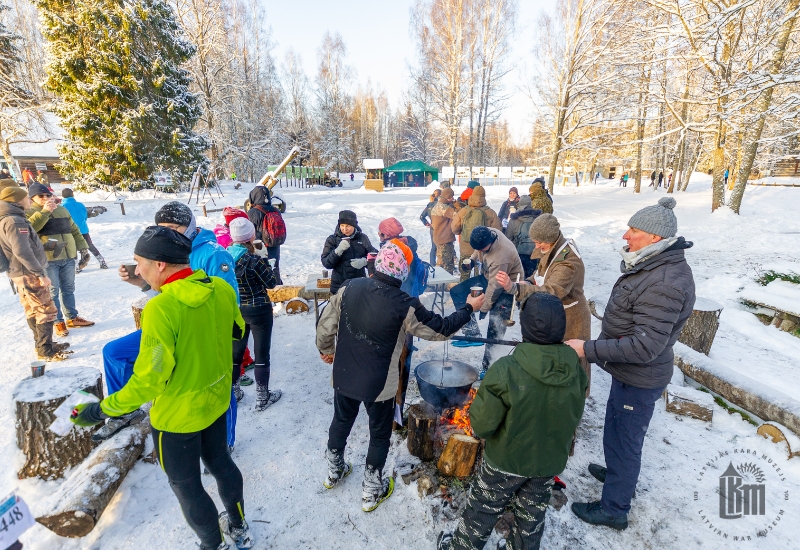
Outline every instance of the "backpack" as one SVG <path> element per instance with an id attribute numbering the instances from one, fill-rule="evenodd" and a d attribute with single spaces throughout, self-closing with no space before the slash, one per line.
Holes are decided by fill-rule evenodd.
<path id="1" fill-rule="evenodd" d="M 529 235 L 529 229 L 533 222 L 529 221 L 521 224 L 517 236 L 517 251 L 520 256 L 530 256 L 535 248 L 535 244 Z"/>
<path id="2" fill-rule="evenodd" d="M 429 275 L 434 271 L 433 267 L 428 263 L 422 260 L 415 255 L 414 259 L 409 268 L 409 275 L 400 288 L 410 296 L 418 297 L 425 291 Z"/>
<path id="3" fill-rule="evenodd" d="M 262 223 L 262 240 L 267 247 L 281 246 L 285 242 L 287 233 L 286 226 L 281 214 L 276 208 L 268 211 L 260 206 L 256 206 L 264 215 Z"/>
<path id="4" fill-rule="evenodd" d="M 469 244 L 471 234 L 474 229 L 479 226 L 486 226 L 486 215 L 484 209 L 486 207 L 474 208 L 470 207 L 469 211 L 465 216 L 462 224 L 461 241 L 463 243 Z"/>

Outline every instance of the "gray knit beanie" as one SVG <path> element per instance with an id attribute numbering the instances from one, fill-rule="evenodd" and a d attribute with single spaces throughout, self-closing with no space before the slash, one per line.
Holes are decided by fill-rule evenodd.
<path id="1" fill-rule="evenodd" d="M 560 225 L 556 217 L 553 214 L 543 213 L 536 218 L 532 223 L 529 230 L 529 235 L 532 240 L 544 243 L 553 243 L 557 242 L 561 234 Z"/>
<path id="2" fill-rule="evenodd" d="M 646 207 L 640 210 L 633 215 L 628 222 L 628 226 L 664 238 L 670 238 L 675 236 L 677 232 L 677 220 L 673 210 L 676 205 L 676 200 L 671 197 L 664 197 L 659 200 L 657 205 Z"/>

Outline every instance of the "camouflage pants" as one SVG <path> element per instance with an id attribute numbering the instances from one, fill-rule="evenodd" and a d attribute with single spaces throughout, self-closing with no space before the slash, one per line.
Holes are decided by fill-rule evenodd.
<path id="1" fill-rule="evenodd" d="M 437 260 L 436 264 L 452 274 L 455 269 L 455 253 L 454 244 L 451 242 L 449 243 L 437 245 Z"/>
<path id="2" fill-rule="evenodd" d="M 550 499 L 553 477 L 528 478 L 505 473 L 494 468 L 484 460 L 477 476 L 470 490 L 466 506 L 453 537 L 450 550 L 470 550 L 483 548 L 508 503 L 512 504 L 515 519 L 511 525 L 511 532 L 506 541 L 506 550 L 539 550 L 543 533 L 546 508 Z"/>
<path id="3" fill-rule="evenodd" d="M 32 275 L 26 275 L 13 278 L 12 281 L 16 287 L 19 295 L 20 301 L 24 309 L 26 318 L 35 318 L 36 324 L 42 324 L 52 322 L 56 319 L 57 311 L 50 293 L 50 288 L 45 286 L 40 285 L 38 278 Z"/>
<path id="4" fill-rule="evenodd" d="M 463 254 L 463 253 L 459 255 L 458 268 L 460 275 L 460 283 L 465 281 L 473 276 L 470 272 L 465 272 L 461 269 L 462 261 L 470 259 L 472 253 L 468 254 Z M 477 267 L 473 270 L 475 271 L 474 276 L 479 275 Z"/>

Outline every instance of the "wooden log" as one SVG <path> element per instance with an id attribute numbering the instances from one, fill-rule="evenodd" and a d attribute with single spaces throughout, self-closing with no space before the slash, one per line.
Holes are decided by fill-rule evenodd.
<path id="1" fill-rule="evenodd" d="M 679 367 L 685 375 L 729 401 L 765 421 L 773 421 L 785 426 L 795 434 L 800 435 L 800 401 L 794 397 L 774 388 L 765 385 L 754 378 L 740 374 L 727 367 L 680 343 L 676 343 L 673 349 L 675 356 L 675 365 Z"/>
<path id="2" fill-rule="evenodd" d="M 293 298 L 298 297 L 301 291 L 304 290 L 304 286 L 294 285 L 280 285 L 267 291 L 270 298 L 271 302 L 275 303 L 288 301 Z"/>
<path id="3" fill-rule="evenodd" d="M 666 398 L 666 410 L 673 413 L 710 422 L 712 421 L 714 400 L 710 394 L 689 387 L 685 387 L 669 384 L 665 390 Z"/>
<path id="4" fill-rule="evenodd" d="M 91 532 L 128 472 L 143 452 L 146 438 L 150 431 L 149 418 L 118 433 L 98 446 L 88 459 L 72 472 L 66 481 L 43 503 L 37 506 L 37 521 L 58 535 L 65 537 L 82 537 Z"/>
<path id="5" fill-rule="evenodd" d="M 63 367 L 46 371 L 42 377 L 23 379 L 15 388 L 12 394 L 16 410 L 16 428 L 17 444 L 26 457 L 24 464 L 17 474 L 20 479 L 36 476 L 48 480 L 63 478 L 64 471 L 82 462 L 90 453 L 95 446 L 91 439 L 92 429 L 72 429 L 67 436 L 61 437 L 48 429 L 55 420 L 54 411 L 65 399 L 77 391 L 84 390 L 102 399 L 103 395 L 102 373 L 98 370 L 88 367 Z"/>
<path id="6" fill-rule="evenodd" d="M 771 439 L 773 443 L 786 443 L 787 458 L 791 458 L 796 456 L 800 456 L 800 438 L 783 425 L 773 422 L 767 422 L 758 427 L 757 433 L 763 437 Z"/>
<path id="7" fill-rule="evenodd" d="M 413 405 L 408 410 L 408 425 L 407 446 L 410 454 L 426 461 L 434 460 L 434 433 L 438 416 L 435 410 L 428 404 L 422 403 Z"/>
<path id="8" fill-rule="evenodd" d="M 301 298 L 296 297 L 289 300 L 286 304 L 285 309 L 287 314 L 292 315 L 302 313 L 306 313 L 310 310 L 307 302 Z"/>
<path id="9" fill-rule="evenodd" d="M 314 292 L 308 292 L 303 289 L 298 295 L 299 297 L 304 299 L 308 301 L 310 300 L 314 300 Z M 331 296 L 330 291 L 325 291 L 323 292 L 317 292 L 317 300 L 322 301 L 329 300 Z"/>
<path id="10" fill-rule="evenodd" d="M 132 306 L 132 312 L 135 324 L 137 330 L 141 329 L 141 315 L 144 308 L 149 299 L 148 295 L 140 298 L 133 302 Z"/>
<path id="11" fill-rule="evenodd" d="M 439 471 L 448 476 L 463 477 L 471 475 L 477 457 L 477 453 L 480 445 L 480 441 L 465 434 L 455 434 L 450 437 L 440 458 L 437 464 Z"/>
<path id="12" fill-rule="evenodd" d="M 680 342 L 703 354 L 708 355 L 719 326 L 719 319 L 723 306 L 711 300 L 699 297 L 696 301 L 693 311 L 682 331 L 679 337 Z"/>

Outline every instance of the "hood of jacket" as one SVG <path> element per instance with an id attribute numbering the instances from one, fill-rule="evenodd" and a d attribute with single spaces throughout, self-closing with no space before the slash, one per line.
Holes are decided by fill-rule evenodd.
<path id="1" fill-rule="evenodd" d="M 235 265 L 243 255 L 248 252 L 247 247 L 240 243 L 234 243 L 227 248 L 227 250 L 231 255 Z"/>
<path id="2" fill-rule="evenodd" d="M 198 270 L 188 277 L 171 282 L 161 287 L 161 292 L 166 295 L 170 296 L 189 307 L 196 308 L 206 303 L 211 296 L 214 290 L 214 281 L 208 277 L 203 270 Z"/>
<path id="3" fill-rule="evenodd" d="M 485 194 L 485 190 L 481 187 L 476 187 L 473 191 L 468 200 L 468 206 L 473 207 L 483 207 L 487 205 Z"/>
<path id="4" fill-rule="evenodd" d="M 216 235 L 212 231 L 205 229 L 197 228 L 198 232 L 192 239 L 192 251 L 194 251 L 203 245 L 209 242 L 217 244 Z"/>
<path id="5" fill-rule="evenodd" d="M 621 261 L 620 268 L 623 275 L 629 275 L 646 269 L 649 270 L 672 261 L 681 261 L 684 257 L 683 251 L 694 246 L 692 241 L 686 241 L 684 237 L 678 237 L 676 241 L 668 248 L 662 252 L 635 265 L 631 269 L 627 269 L 624 259 Z"/>
<path id="6" fill-rule="evenodd" d="M 256 187 L 252 189 L 249 195 L 249 198 L 251 205 L 271 205 L 271 193 L 266 187 L 261 185 L 257 185 Z"/>
<path id="7" fill-rule="evenodd" d="M 532 377 L 542 383 L 549 386 L 562 387 L 571 385 L 579 374 L 573 366 L 578 358 L 574 350 L 564 344 L 540 345 L 526 342 L 517 345 L 512 354 L 517 363 Z"/>
<path id="8" fill-rule="evenodd" d="M 70 204 L 77 203 L 78 201 L 73 197 L 65 197 L 67 198 L 63 198 L 61 204 L 66 207 L 66 206 Z"/>
<path id="9" fill-rule="evenodd" d="M 19 216 L 23 218 L 27 219 L 25 215 L 25 211 L 20 204 L 16 203 L 10 203 L 6 201 L 0 201 L 0 215 L 6 216 L 11 215 Z"/>
<path id="10" fill-rule="evenodd" d="M 537 217 L 542 214 L 542 211 L 538 209 L 534 209 L 530 207 L 525 208 L 516 212 L 510 215 L 510 220 L 514 220 L 519 219 L 525 217 L 530 217 L 532 220 L 522 220 L 525 221 L 533 221 Z"/>

